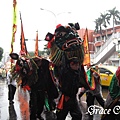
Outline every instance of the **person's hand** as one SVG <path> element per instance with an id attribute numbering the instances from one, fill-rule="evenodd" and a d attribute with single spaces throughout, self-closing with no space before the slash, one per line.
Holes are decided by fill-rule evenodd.
<path id="1" fill-rule="evenodd" d="M 97 79 L 99 78 L 99 75 L 95 72 L 93 72 L 93 76 Z"/>

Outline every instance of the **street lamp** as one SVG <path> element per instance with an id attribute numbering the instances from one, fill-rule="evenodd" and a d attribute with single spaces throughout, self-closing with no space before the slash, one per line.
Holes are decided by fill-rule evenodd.
<path id="1" fill-rule="evenodd" d="M 55 24 L 57 24 L 57 16 L 61 14 L 66 13 L 70 14 L 72 12 L 63 12 L 56 14 L 50 10 L 45 9 L 41 8 L 40 9 L 40 10 L 44 10 L 49 12 L 53 14 L 55 18 Z"/>

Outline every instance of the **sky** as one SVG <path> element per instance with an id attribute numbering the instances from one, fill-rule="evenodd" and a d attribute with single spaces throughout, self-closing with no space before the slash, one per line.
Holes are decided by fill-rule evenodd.
<path id="1" fill-rule="evenodd" d="M 43 49 L 46 42 L 44 41 L 45 35 L 49 32 L 54 33 L 55 27 L 58 24 L 62 24 L 64 25 L 71 22 L 74 23 L 78 22 L 80 24 L 80 28 L 84 28 L 93 29 L 93 31 L 95 27 L 94 20 L 97 19 L 100 15 L 100 13 L 104 13 L 107 10 L 114 9 L 112 8 L 116 7 L 116 9 L 120 11 L 120 4 L 119 0 L 68 0 L 21 0 L 17 0 L 17 31 L 14 46 L 14 52 L 19 52 L 20 50 L 20 29 L 21 31 L 20 25 L 19 12 L 21 12 L 25 37 L 25 38 L 30 40 L 26 42 L 26 43 L 28 51 L 34 51 L 35 47 L 35 42 L 36 41 L 32 40 L 36 38 L 36 32 L 38 29 L 38 38 L 43 41 L 39 41 L 39 50 Z M 12 33 L 12 23 L 13 11 L 12 12 L 13 5 L 12 7 L 13 0 L 0 0 L 0 45 L 4 50 L 4 52 L 10 52 Z M 44 9 L 45 10 L 41 10 L 40 8 Z"/>

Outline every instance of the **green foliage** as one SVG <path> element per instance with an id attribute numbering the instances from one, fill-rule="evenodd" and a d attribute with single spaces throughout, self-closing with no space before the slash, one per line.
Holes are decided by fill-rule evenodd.
<path id="1" fill-rule="evenodd" d="M 49 55 L 50 53 L 49 48 L 48 50 L 47 45 L 48 44 L 44 45 L 44 48 L 41 52 L 39 49 L 38 54 L 40 56 L 41 56 L 45 54 Z M 28 51 L 30 56 L 32 56 L 33 57 L 35 53 L 35 51 Z"/>
<path id="2" fill-rule="evenodd" d="M 3 56 L 3 48 L 0 47 L 0 62 Z"/>
<path id="3" fill-rule="evenodd" d="M 116 11 L 116 7 L 112 8 L 114 9 L 108 10 L 104 13 L 102 13 L 101 12 L 100 17 L 97 17 L 99 18 L 95 19 L 94 24 L 95 22 L 95 28 L 94 32 L 96 33 L 100 33 L 98 32 L 103 33 L 101 32 L 102 30 L 102 25 L 105 29 L 109 26 L 107 25 L 110 25 L 110 20 L 112 19 L 113 24 L 112 22 L 113 26 L 113 33 L 114 31 L 114 25 L 119 25 L 120 23 L 120 13 L 117 9 Z"/>

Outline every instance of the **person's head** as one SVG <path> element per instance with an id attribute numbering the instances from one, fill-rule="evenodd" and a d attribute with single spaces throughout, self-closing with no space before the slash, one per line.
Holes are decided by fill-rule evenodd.
<path id="1" fill-rule="evenodd" d="M 80 66 L 80 65 L 79 61 L 77 57 L 74 57 L 69 60 L 70 68 L 74 70 L 78 70 Z"/>
<path id="2" fill-rule="evenodd" d="M 95 65 L 95 69 L 98 70 L 98 65 Z"/>

